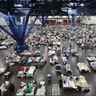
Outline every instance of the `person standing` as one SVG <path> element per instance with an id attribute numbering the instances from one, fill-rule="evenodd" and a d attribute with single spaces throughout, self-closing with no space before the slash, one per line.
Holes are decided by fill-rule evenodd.
<path id="1" fill-rule="evenodd" d="M 3 96 L 2 90 L 0 88 L 0 96 Z"/>
<path id="2" fill-rule="evenodd" d="M 77 55 L 77 62 L 79 62 L 79 52 Z"/>
<path id="3" fill-rule="evenodd" d="M 15 86 L 11 83 L 10 82 L 9 88 L 10 96 L 14 96 L 15 88 Z"/>

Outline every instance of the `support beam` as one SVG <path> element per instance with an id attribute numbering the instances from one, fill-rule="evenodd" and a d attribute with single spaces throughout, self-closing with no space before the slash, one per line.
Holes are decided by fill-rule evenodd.
<path id="1" fill-rule="evenodd" d="M 28 35 L 33 27 L 35 23 L 38 18 L 38 16 L 36 16 L 34 20 L 28 30 L 26 30 L 27 28 L 29 17 L 29 13 L 26 13 L 26 15 L 21 17 L 17 17 L 17 16 L 10 15 L 10 13 L 8 13 L 9 21 L 9 25 L 8 25 L 11 31 L 12 32 L 10 32 L 2 26 L 0 24 L 0 28 L 14 39 L 17 43 L 15 47 L 14 48 L 15 51 L 17 51 L 17 53 L 21 53 L 22 51 L 27 50 L 29 49 L 28 45 L 25 44 L 25 41 Z M 43 16 L 42 19 L 44 25 L 45 20 Z"/>
<path id="2" fill-rule="evenodd" d="M 10 13 L 8 13 L 9 21 L 9 25 L 8 26 L 11 31 L 12 32 L 10 32 L 2 26 L 0 24 L 0 28 L 14 39 L 17 43 L 14 49 L 16 51 L 18 52 L 16 53 L 20 53 L 25 50 L 28 50 L 28 45 L 25 44 L 25 35 L 27 38 L 26 34 L 28 35 L 30 33 L 30 29 L 28 32 L 27 34 L 26 32 L 27 27 L 29 18 L 29 13 L 24 16 L 20 17 L 18 16 L 10 15 Z"/>
<path id="3" fill-rule="evenodd" d="M 29 16 L 29 14 L 24 15 L 26 16 L 20 17 L 16 17 L 9 14 L 8 17 L 9 15 L 9 27 L 11 30 L 13 34 L 16 38 L 16 40 L 19 44 L 20 43 L 24 42 L 24 40 L 26 32 L 28 22 Z"/>
<path id="4" fill-rule="evenodd" d="M 13 34 L 16 39 L 17 44 L 14 49 L 16 51 L 18 52 L 16 53 L 20 53 L 25 50 L 28 50 L 28 45 L 25 44 L 25 38 L 24 40 L 25 36 L 27 27 L 29 16 L 29 14 L 24 15 L 26 16 L 20 17 L 16 17 L 9 14 L 8 17 L 9 15 L 9 27 Z"/>
<path id="5" fill-rule="evenodd" d="M 23 20 L 24 26 L 22 38 L 25 42 L 25 35 L 27 34 L 25 34 L 27 30 L 26 31 L 27 27 L 29 18 L 29 14 L 27 14 L 27 15 Z"/>
<path id="6" fill-rule="evenodd" d="M 38 17 L 37 15 L 34 20 L 28 30 L 25 35 L 24 39 L 25 41 L 27 37 L 34 25 Z"/>
<path id="7" fill-rule="evenodd" d="M 42 27 L 44 27 L 46 22 L 48 18 L 48 16 L 46 16 L 42 15 L 41 18 L 38 18 L 42 24 Z"/>
<path id="8" fill-rule="evenodd" d="M 43 14 L 42 19 L 42 26 L 44 27 L 46 22 L 48 18 L 48 16 L 44 16 Z"/>
<path id="9" fill-rule="evenodd" d="M 43 28 L 45 24 L 44 15 L 42 15 L 42 26 Z"/>
<path id="10" fill-rule="evenodd" d="M 18 27 L 16 26 L 16 22 L 15 21 L 16 17 L 15 16 L 11 16 L 10 14 L 8 15 L 9 19 L 9 25 L 8 25 L 13 34 L 16 39 L 16 41 L 20 41 L 19 38 L 20 40 L 20 35 L 18 31 Z"/>
<path id="11" fill-rule="evenodd" d="M 75 26 L 76 25 L 75 16 L 76 15 L 72 14 L 71 23 L 72 26 Z"/>

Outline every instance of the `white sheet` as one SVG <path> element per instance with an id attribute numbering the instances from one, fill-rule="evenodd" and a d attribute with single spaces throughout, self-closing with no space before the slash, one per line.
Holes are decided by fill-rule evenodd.
<path id="1" fill-rule="evenodd" d="M 29 70 L 28 71 L 26 76 L 29 77 L 27 76 L 32 76 L 33 77 L 34 72 L 36 68 L 35 66 L 30 66 Z"/>
<path id="2" fill-rule="evenodd" d="M 86 70 L 84 71 L 89 71 L 90 73 L 90 70 L 87 65 L 86 65 L 83 63 L 78 63 L 77 66 L 79 69 L 79 71 Z"/>
<path id="3" fill-rule="evenodd" d="M 0 49 L 7 49 L 7 47 L 5 46 L 0 46 Z"/>

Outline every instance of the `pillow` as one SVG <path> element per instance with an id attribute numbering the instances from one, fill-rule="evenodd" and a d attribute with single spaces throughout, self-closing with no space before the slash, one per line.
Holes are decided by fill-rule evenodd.
<path id="1" fill-rule="evenodd" d="M 21 67 L 19 71 L 24 71 L 24 67 Z"/>

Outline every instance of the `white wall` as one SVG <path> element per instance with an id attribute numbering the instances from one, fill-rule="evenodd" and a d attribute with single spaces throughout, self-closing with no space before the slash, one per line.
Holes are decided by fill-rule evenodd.
<path id="1" fill-rule="evenodd" d="M 7 24 L 4 18 L 0 17 L 0 25 L 7 25 Z M 29 17 L 28 25 L 29 24 L 31 24 L 35 18 L 33 17 Z M 41 24 L 40 20 L 38 18 L 35 23 L 36 24 Z M 23 18 L 21 16 L 21 24 L 23 22 Z"/>
<path id="2" fill-rule="evenodd" d="M 1 17 L 0 20 L 0 25 L 7 25 L 7 24 L 4 19 L 4 18 Z"/>
<path id="3" fill-rule="evenodd" d="M 55 18 L 68 18 L 68 16 L 48 16 L 48 19 Z M 29 20 L 28 24 L 31 24 L 34 19 L 34 15 L 33 17 L 30 17 Z M 38 18 L 35 23 L 36 24 L 41 24 L 40 20 Z M 62 22 L 62 20 L 58 19 L 58 22 Z"/>
<path id="4" fill-rule="evenodd" d="M 96 16 L 85 16 L 81 17 L 81 23 L 86 24 L 96 24 Z"/>
<path id="5" fill-rule="evenodd" d="M 49 20 L 51 18 L 68 18 L 68 16 L 48 16 Z"/>
<path id="6" fill-rule="evenodd" d="M 96 24 L 96 16 L 85 16 L 81 17 L 81 23 L 86 24 Z M 4 18 L 1 17 L 0 20 L 0 25 L 7 25 L 4 19 Z M 34 19 L 34 17 L 30 17 L 29 20 L 28 24 L 31 24 Z M 35 23 L 36 24 L 41 24 L 40 20 L 38 18 Z M 53 17 L 51 16 L 48 17 L 49 19 Z M 65 17 L 61 16 L 62 17 L 58 16 L 58 18 L 61 17 L 60 18 L 64 17 L 63 18 Z M 56 19 L 56 16 L 54 16 L 55 17 Z"/>
<path id="7" fill-rule="evenodd" d="M 28 24 L 30 24 L 34 21 L 35 17 L 33 16 L 34 17 L 29 17 L 29 21 Z M 41 24 L 40 20 L 38 18 L 35 23 L 36 24 Z"/>

